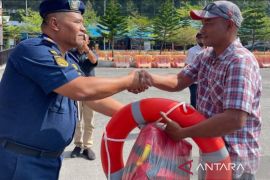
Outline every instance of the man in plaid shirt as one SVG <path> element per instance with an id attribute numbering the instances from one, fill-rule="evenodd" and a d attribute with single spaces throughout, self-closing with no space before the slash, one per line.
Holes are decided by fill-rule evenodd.
<path id="1" fill-rule="evenodd" d="M 233 172 L 233 179 L 242 180 L 250 180 L 255 179 L 255 174 L 258 168 L 258 164 L 260 152 L 260 148 L 258 140 L 261 132 L 261 123 L 260 100 L 262 87 L 260 74 L 258 64 L 253 54 L 244 48 L 237 37 L 237 33 L 243 19 L 239 8 L 231 2 L 227 1 L 217 1 L 207 5 L 203 10 L 190 12 L 192 19 L 202 21 L 202 26 L 201 30 L 203 42 L 208 48 L 198 55 L 194 63 L 187 66 L 177 75 L 162 76 L 142 71 L 141 74 L 147 82 L 160 89 L 168 91 L 178 91 L 187 87 L 195 81 L 198 81 L 197 102 L 197 110 L 209 119 L 191 127 L 182 128 L 163 114 L 162 115 L 167 122 L 167 126 L 165 130 L 169 136 L 175 140 L 179 140 L 188 137 L 214 137 L 221 136 L 223 137 L 233 163 L 240 165 L 244 168 L 239 168 Z"/>

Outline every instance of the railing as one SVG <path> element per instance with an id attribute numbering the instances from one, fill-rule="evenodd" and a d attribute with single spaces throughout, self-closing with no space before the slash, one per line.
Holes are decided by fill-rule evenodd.
<path id="1" fill-rule="evenodd" d="M 9 54 L 11 53 L 13 49 L 6 49 L 8 50 L 0 51 L 0 66 L 4 65 L 4 63 L 5 65 L 8 59 Z"/>

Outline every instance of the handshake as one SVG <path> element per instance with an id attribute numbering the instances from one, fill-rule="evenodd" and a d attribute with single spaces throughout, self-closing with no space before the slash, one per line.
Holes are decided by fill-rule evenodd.
<path id="1" fill-rule="evenodd" d="M 129 76 L 130 76 L 132 80 L 129 85 L 127 89 L 128 91 L 136 94 L 140 93 L 144 91 L 150 87 L 153 86 L 154 80 L 153 81 L 153 76 L 151 74 L 144 70 L 135 70 L 131 72 L 130 71 Z"/>

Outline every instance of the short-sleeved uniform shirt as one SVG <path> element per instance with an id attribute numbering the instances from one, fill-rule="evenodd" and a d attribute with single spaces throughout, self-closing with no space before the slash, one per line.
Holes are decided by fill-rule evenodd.
<path id="1" fill-rule="evenodd" d="M 198 82 L 197 103 L 197 110 L 208 118 L 223 112 L 227 109 L 237 109 L 249 113 L 244 127 L 223 137 L 227 145 L 227 148 L 233 161 L 240 163 L 245 168 L 240 167 L 235 173 L 238 178 L 245 171 L 249 173 L 255 173 L 258 167 L 259 155 L 260 149 L 259 142 L 259 138 L 261 131 L 261 122 L 260 101 L 262 86 L 260 73 L 258 64 L 253 54 L 243 47 L 239 40 L 237 39 L 220 55 L 216 58 L 213 48 L 207 48 L 203 53 L 199 54 L 194 62 L 188 66 L 180 73 Z"/>
<path id="2" fill-rule="evenodd" d="M 62 56 L 60 51 L 56 44 L 49 38 L 45 35 L 39 36 L 41 37 L 26 40 L 17 45 L 9 58 L 1 81 L 0 88 L 0 138 L 5 138 L 33 147 L 44 150 L 53 151 L 59 151 L 64 149 L 71 141 L 73 136 L 77 118 L 77 110 L 75 102 L 67 97 L 65 97 L 54 92 L 55 89 L 73 80 L 78 77 L 80 73 L 73 67 L 77 65 L 68 54 Z"/>

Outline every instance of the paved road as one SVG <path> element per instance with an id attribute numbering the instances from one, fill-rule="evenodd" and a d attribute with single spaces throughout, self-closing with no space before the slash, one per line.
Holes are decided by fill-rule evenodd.
<path id="1" fill-rule="evenodd" d="M 64 153 L 64 157 L 63 166 L 60 173 L 60 180 L 105 180 L 106 178 L 103 172 L 100 157 L 100 144 L 101 138 L 104 128 L 109 120 L 109 118 L 96 112 L 95 119 L 94 142 L 94 146 L 93 148 L 97 155 L 97 159 L 93 161 L 90 161 L 83 158 L 79 158 L 73 159 L 69 158 L 70 153 L 74 146 L 72 143 L 66 149 Z M 270 165 L 268 164 L 270 161 L 270 144 L 269 146 L 270 138 L 269 134 L 270 126 L 270 122 L 268 117 L 270 117 L 270 104 L 269 106 L 270 98 L 270 69 L 261 69 L 263 80 L 263 92 L 262 105 L 263 127 L 261 140 L 262 148 L 262 161 L 260 169 L 258 173 L 258 180 L 264 180 L 269 179 L 270 175 L 269 168 L 270 170 Z M 114 95 L 114 98 L 124 103 L 128 103 L 139 100 L 144 98 L 155 97 L 160 97 L 167 98 L 180 101 L 188 102 L 189 98 L 188 90 L 176 93 L 163 92 L 154 88 L 150 88 L 149 90 L 143 93 L 136 95 L 130 93 L 126 91 L 122 92 L 118 94 Z M 97 76 L 110 77 L 115 77 L 128 74 L 127 73 L 133 69 L 101 68 L 97 68 Z M 128 158 L 129 151 L 131 148 L 138 133 L 138 130 L 134 130 L 127 139 L 124 146 L 124 159 Z M 180 69 L 149 69 L 150 72 L 161 74 L 166 74 L 177 73 Z M 198 148 L 194 145 L 192 154 L 194 158 L 198 157 Z M 196 172 L 195 172 L 191 179 L 197 179 Z M 0 79 L 2 73 L 0 68 Z M 188 140 L 193 144 L 192 140 Z"/>

